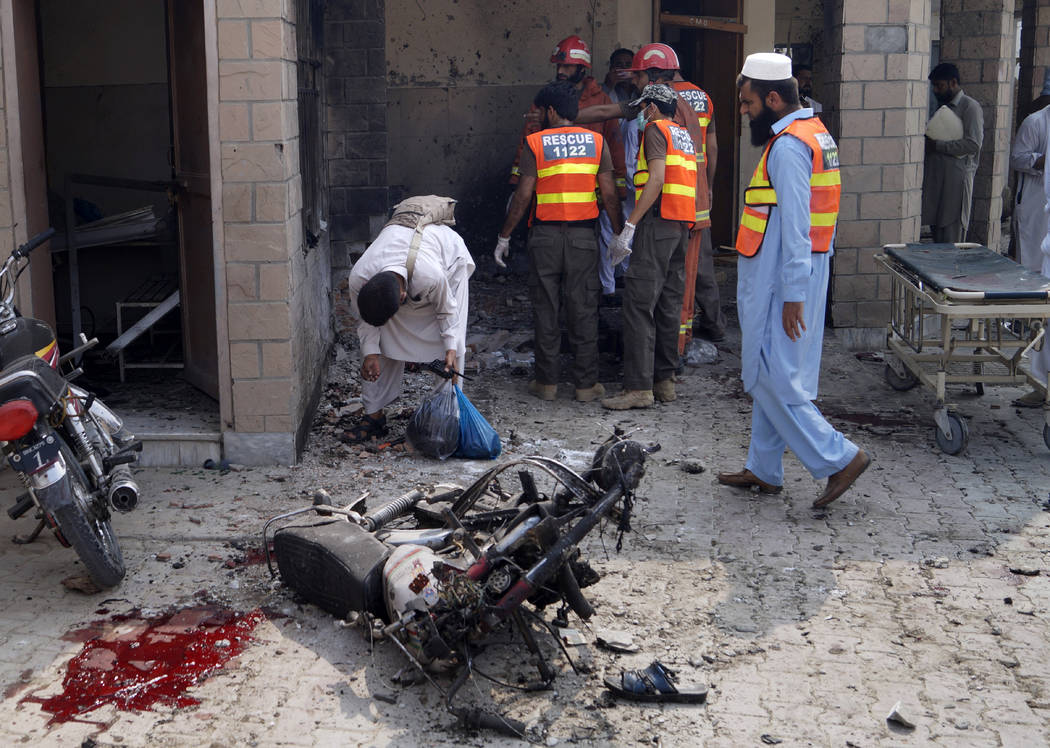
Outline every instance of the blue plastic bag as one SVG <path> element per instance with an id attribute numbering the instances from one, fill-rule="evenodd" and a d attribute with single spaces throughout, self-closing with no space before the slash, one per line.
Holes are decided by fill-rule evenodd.
<path id="1" fill-rule="evenodd" d="M 495 459 L 501 454 L 502 448 L 498 433 L 494 429 L 474 406 L 457 385 L 456 390 L 459 407 L 459 444 L 454 456 L 469 459 Z"/>

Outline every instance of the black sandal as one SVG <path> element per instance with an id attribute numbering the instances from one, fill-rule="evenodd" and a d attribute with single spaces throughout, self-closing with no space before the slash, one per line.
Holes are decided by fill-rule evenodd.
<path id="1" fill-rule="evenodd" d="M 376 437 L 387 434 L 386 420 L 385 413 L 377 419 L 374 419 L 368 416 L 363 416 L 357 424 L 348 430 L 344 431 L 340 439 L 343 443 L 350 444 L 355 444 L 370 440 Z"/>
<path id="2" fill-rule="evenodd" d="M 701 703 L 705 701 L 708 690 L 706 686 L 700 684 L 678 685 L 675 672 L 655 659 L 648 668 L 636 670 L 623 670 L 619 679 L 609 677 L 605 678 L 605 686 L 616 695 L 627 699 L 648 702 L 694 703 Z"/>

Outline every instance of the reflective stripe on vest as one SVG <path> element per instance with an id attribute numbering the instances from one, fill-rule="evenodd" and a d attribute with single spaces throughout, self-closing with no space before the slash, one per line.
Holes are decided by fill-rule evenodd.
<path id="1" fill-rule="evenodd" d="M 666 142 L 665 171 L 664 182 L 661 192 L 660 214 L 663 219 L 685 221 L 691 224 L 698 220 L 696 208 L 696 177 L 697 164 L 692 141 L 687 130 L 665 118 L 648 123 L 646 129 L 656 126 L 663 134 Z M 645 136 L 643 132 L 639 148 L 637 167 L 634 177 L 636 199 L 640 199 L 649 175 L 644 149 Z"/>
<path id="2" fill-rule="evenodd" d="M 571 126 L 544 130 L 528 135 L 525 142 L 535 156 L 537 172 L 535 217 L 543 221 L 567 221 L 590 220 L 598 217 L 598 205 L 595 192 L 604 143 L 603 136 L 585 128 Z"/>
<path id="3" fill-rule="evenodd" d="M 742 215 L 735 246 L 742 255 L 752 257 L 759 251 L 767 226 L 771 207 L 777 204 L 777 195 L 769 177 L 767 160 L 775 139 L 787 132 L 800 139 L 810 148 L 812 155 L 812 173 L 809 181 L 811 190 L 810 209 L 810 239 L 813 252 L 824 253 L 829 251 L 833 237 L 839 209 L 841 188 L 838 149 L 832 137 L 817 117 L 796 119 L 768 142 L 744 196 L 745 207 Z"/>
<path id="4" fill-rule="evenodd" d="M 686 81 L 673 81 L 672 86 L 697 114 L 701 132 L 701 152 L 697 159 L 699 165 L 705 164 L 707 151 L 707 130 L 711 122 L 711 110 L 710 99 L 706 92 L 697 86 Z"/>

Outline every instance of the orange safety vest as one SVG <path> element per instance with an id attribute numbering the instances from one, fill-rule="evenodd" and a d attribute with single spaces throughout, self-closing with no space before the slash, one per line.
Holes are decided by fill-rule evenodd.
<path id="1" fill-rule="evenodd" d="M 841 187 L 838 146 L 818 117 L 793 120 L 788 126 L 769 141 L 745 192 L 745 205 L 735 245 L 738 252 L 747 257 L 753 257 L 760 249 L 767 226 L 771 207 L 777 205 L 777 196 L 769 177 L 767 161 L 772 146 L 776 139 L 785 133 L 791 134 L 804 142 L 812 152 L 812 173 L 809 181 L 811 190 L 810 209 L 810 236 L 813 253 L 825 253 L 829 251 L 839 211 Z"/>
<path id="2" fill-rule="evenodd" d="M 706 156 L 707 130 L 712 120 L 713 114 L 713 105 L 707 93 L 697 86 L 687 81 L 673 81 L 671 85 L 692 108 L 696 112 L 701 130 L 701 151 L 697 159 L 698 165 L 706 164 Z"/>
<path id="3" fill-rule="evenodd" d="M 696 199 L 697 160 L 692 140 L 687 129 L 676 124 L 668 119 L 658 119 L 646 125 L 646 129 L 656 126 L 663 134 L 666 142 L 665 175 L 661 193 L 660 216 L 665 219 L 683 221 L 693 224 L 697 220 Z M 640 199 L 649 175 L 644 149 L 644 132 L 640 144 L 634 181 L 636 192 L 636 199 Z"/>
<path id="4" fill-rule="evenodd" d="M 697 162 L 703 182 L 707 185 L 707 130 L 711 123 L 713 115 L 713 105 L 707 93 L 688 81 L 674 81 L 669 84 L 697 115 L 700 132 L 700 151 L 697 157 Z M 702 228 L 710 225 L 710 200 L 706 194 L 698 195 L 696 218 L 697 228 Z"/>
<path id="5" fill-rule="evenodd" d="M 542 221 L 573 221 L 592 220 L 598 217 L 599 210 L 596 195 L 597 177 L 604 144 L 603 136 L 582 127 L 569 126 L 542 130 L 528 136 L 525 140 L 535 157 L 537 171 L 535 217 Z"/>

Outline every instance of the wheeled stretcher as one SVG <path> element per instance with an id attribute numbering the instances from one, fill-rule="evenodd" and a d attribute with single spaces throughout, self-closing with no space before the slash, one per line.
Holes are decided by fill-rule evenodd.
<path id="1" fill-rule="evenodd" d="M 1038 381 L 1022 363 L 1025 354 L 1050 344 L 1046 339 L 1045 321 L 1050 317 L 1050 280 L 979 244 L 961 243 L 957 244 L 887 244 L 875 259 L 889 270 L 891 282 L 891 309 L 886 344 L 896 356 L 886 362 L 885 379 L 895 390 L 908 390 L 921 382 L 934 392 L 938 401 L 934 413 L 936 443 L 944 453 L 958 454 L 968 441 L 968 426 L 947 400 L 947 384 L 974 384 L 979 395 L 987 384 L 1031 385 L 1043 388 L 1043 440 L 1050 449 L 1050 395 L 1047 381 Z"/>

